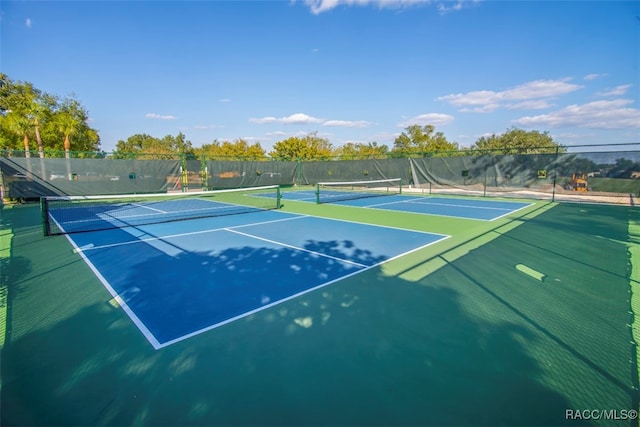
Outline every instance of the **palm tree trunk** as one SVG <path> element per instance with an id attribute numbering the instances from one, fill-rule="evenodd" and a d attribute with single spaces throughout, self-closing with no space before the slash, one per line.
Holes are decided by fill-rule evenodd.
<path id="1" fill-rule="evenodd" d="M 25 133 L 23 140 L 24 147 L 25 153 L 25 157 L 28 158 L 30 157 L 29 144 L 29 140 L 27 135 Z"/>
<path id="2" fill-rule="evenodd" d="M 65 135 L 64 146 L 66 163 L 67 173 L 67 178 L 68 180 L 72 180 L 71 168 L 70 163 L 70 144 L 69 135 Z"/>
<path id="3" fill-rule="evenodd" d="M 35 134 L 37 142 L 39 157 L 42 158 L 44 157 L 43 146 L 42 140 L 41 137 L 39 130 L 39 124 L 37 119 L 35 119 Z"/>
<path id="4" fill-rule="evenodd" d="M 27 134 L 25 133 L 23 140 L 26 161 L 27 171 L 27 178 L 31 178 L 32 171 L 30 157 L 29 144 L 29 140 Z"/>
<path id="5" fill-rule="evenodd" d="M 38 148 L 38 152 L 40 159 L 40 176 L 42 179 L 46 179 L 46 171 L 45 167 L 44 154 L 43 145 L 41 137 L 39 130 L 39 123 L 37 117 L 35 120 L 35 134 L 37 142 Z"/>

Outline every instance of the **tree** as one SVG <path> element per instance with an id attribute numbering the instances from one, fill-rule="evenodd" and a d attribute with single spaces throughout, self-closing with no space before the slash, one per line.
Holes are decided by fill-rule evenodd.
<path id="1" fill-rule="evenodd" d="M 332 157 L 332 145 L 328 140 L 317 136 L 317 133 L 311 133 L 302 138 L 298 137 L 292 137 L 276 143 L 273 150 L 269 154 L 271 157 L 283 160 L 312 159 L 322 157 Z"/>
<path id="2" fill-rule="evenodd" d="M 67 111 L 61 111 L 56 114 L 55 119 L 55 125 L 58 131 L 64 136 L 64 140 L 63 144 L 65 153 L 65 158 L 70 158 L 70 150 L 71 144 L 70 137 L 78 133 L 79 123 L 78 119 L 71 113 Z"/>
<path id="3" fill-rule="evenodd" d="M 510 128 L 503 134 L 479 138 L 471 148 L 471 150 L 490 150 L 495 154 L 550 154 L 555 153 L 557 149 L 561 152 L 567 151 L 563 147 L 554 141 L 547 131 L 543 132 L 535 131 L 526 131 L 516 128 Z"/>
<path id="4" fill-rule="evenodd" d="M 24 135 L 15 128 L 15 116 L 20 116 L 29 123 L 33 131 L 28 134 L 34 135 L 38 145 L 38 151 L 41 158 L 45 156 L 45 150 L 60 150 L 64 148 L 65 135 L 60 130 L 58 113 L 67 112 L 74 116 L 78 122 L 74 136 L 73 144 L 76 150 L 89 151 L 98 151 L 100 140 L 98 133 L 88 125 L 89 118 L 87 110 L 73 96 L 61 99 L 38 89 L 28 82 L 13 81 L 5 74 L 0 74 L 0 143 L 4 148 L 15 149 L 21 149 L 19 141 L 24 139 Z"/>
<path id="5" fill-rule="evenodd" d="M 57 102 L 52 116 L 49 122 L 50 126 L 45 127 L 48 132 L 47 139 L 54 138 L 54 135 L 58 137 L 57 141 L 62 141 L 62 144 L 52 144 L 54 149 L 58 149 L 62 148 L 67 156 L 69 156 L 71 140 L 67 137 L 74 136 L 73 143 L 73 151 L 80 152 L 91 152 L 98 151 L 99 147 L 99 137 L 97 132 L 88 126 L 89 117 L 87 111 L 74 96 L 69 96 Z M 68 136 L 65 131 L 72 131 Z"/>
<path id="6" fill-rule="evenodd" d="M 257 142 L 251 145 L 244 139 L 238 139 L 232 142 L 228 141 L 221 142 L 216 140 L 209 144 L 205 144 L 201 147 L 195 149 L 195 153 L 199 156 L 204 156 L 209 159 L 218 158 L 227 159 L 236 158 L 256 160 L 266 159 L 266 152 L 261 146 L 259 142 Z"/>
<path id="7" fill-rule="evenodd" d="M 187 140 L 185 135 L 180 131 L 177 136 L 169 135 L 165 135 L 160 142 L 162 146 L 177 154 L 183 154 L 189 156 L 193 156 L 194 152 L 191 141 Z"/>
<path id="8" fill-rule="evenodd" d="M 458 151 L 458 143 L 453 143 L 448 141 L 442 132 L 435 132 L 435 127 L 431 125 L 419 126 L 421 125 L 409 125 L 395 140 L 392 152 L 403 155 L 412 154 L 422 154 L 439 152 L 454 151 Z"/>
<path id="9" fill-rule="evenodd" d="M 390 148 L 386 145 L 378 145 L 377 142 L 371 142 L 367 144 L 361 143 L 353 143 L 349 142 L 340 147 L 336 148 L 333 153 L 334 156 L 356 158 L 386 158 Z"/>
<path id="10" fill-rule="evenodd" d="M 30 157 L 29 135 L 32 129 L 32 124 L 30 120 L 26 117 L 18 113 L 11 111 L 6 117 L 6 124 L 9 129 L 21 137 L 26 158 Z"/>
<path id="11" fill-rule="evenodd" d="M 41 135 L 39 130 L 40 122 L 45 120 L 55 103 L 55 97 L 45 93 L 35 88 L 31 83 L 27 82 L 23 83 L 10 81 L 6 75 L 2 75 L 1 79 L 3 83 L 1 95 L 3 98 L 3 103 L 11 114 L 17 114 L 27 119 L 34 128 L 34 132 L 38 147 L 38 151 L 40 158 L 44 157 L 44 150 Z"/>
<path id="12" fill-rule="evenodd" d="M 191 141 L 187 140 L 184 134 L 180 133 L 177 136 L 167 135 L 161 139 L 145 134 L 136 134 L 131 136 L 126 140 L 119 140 L 116 145 L 115 158 L 125 158 L 133 156 L 138 157 L 143 157 L 146 159 L 158 159 L 177 158 L 179 155 L 184 154 L 192 156 L 194 152 Z"/>
<path id="13" fill-rule="evenodd" d="M 78 133 L 79 122 L 70 111 L 61 111 L 56 114 L 54 121 L 55 125 L 58 130 L 64 137 L 64 149 L 66 162 L 67 176 L 68 181 L 72 179 L 70 160 L 70 148 L 71 144 L 70 137 Z"/>
<path id="14" fill-rule="evenodd" d="M 640 172 L 640 163 L 632 161 L 631 159 L 620 158 L 616 159 L 616 163 L 608 170 L 607 176 L 615 178 L 631 178 L 634 172 Z"/>

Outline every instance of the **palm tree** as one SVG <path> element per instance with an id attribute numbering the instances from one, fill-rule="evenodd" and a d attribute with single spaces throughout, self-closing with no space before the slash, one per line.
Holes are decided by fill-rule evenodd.
<path id="1" fill-rule="evenodd" d="M 29 136 L 32 129 L 32 122 L 28 118 L 23 115 L 11 112 L 6 116 L 9 128 L 14 132 L 23 138 L 24 151 L 27 165 L 27 170 L 28 174 L 31 174 L 30 150 L 29 145 Z"/>
<path id="2" fill-rule="evenodd" d="M 9 113 L 7 116 L 9 126 L 12 131 L 19 135 L 23 138 L 23 142 L 25 153 L 25 157 L 30 157 L 29 144 L 29 135 L 32 128 L 32 122 L 26 117 L 22 115 L 15 113 Z"/>
<path id="3" fill-rule="evenodd" d="M 49 99 L 42 100 L 38 99 L 32 99 L 29 103 L 27 111 L 27 116 L 32 122 L 34 128 L 38 149 L 38 154 L 40 158 L 40 173 L 42 178 L 46 180 L 46 173 L 44 157 L 44 149 L 39 127 L 42 125 L 42 121 L 46 121 L 50 107 L 46 103 Z M 51 97 L 45 94 L 45 96 Z"/>
<path id="4" fill-rule="evenodd" d="M 71 145 L 70 137 L 78 133 L 78 128 L 80 124 L 79 120 L 70 112 L 66 111 L 62 111 L 57 114 L 55 119 L 57 130 L 64 135 L 64 143 L 65 157 L 67 160 L 67 171 L 68 179 L 72 180 L 70 164 L 70 143 Z"/>
<path id="5" fill-rule="evenodd" d="M 38 146 L 38 153 L 41 159 L 44 157 L 44 152 L 43 145 L 40 133 L 40 129 L 43 119 L 45 122 L 49 111 L 50 112 L 56 101 L 55 97 L 46 93 L 43 93 L 39 90 L 33 87 L 32 83 L 25 83 L 23 88 L 21 88 L 20 93 L 22 96 L 21 105 L 20 109 L 26 117 L 30 119 L 35 131 L 35 135 Z"/>

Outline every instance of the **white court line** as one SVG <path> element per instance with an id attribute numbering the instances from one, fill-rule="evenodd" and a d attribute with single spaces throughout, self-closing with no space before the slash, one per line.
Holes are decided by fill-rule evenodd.
<path id="1" fill-rule="evenodd" d="M 141 207 L 155 210 L 160 213 L 152 213 L 124 215 L 114 215 L 108 212 L 98 214 L 98 218 L 109 221 L 111 219 L 125 221 L 134 218 L 159 216 L 159 214 L 169 214 L 167 215 L 188 213 L 202 211 L 214 211 L 218 209 L 226 209 L 230 206 L 236 206 L 231 204 L 225 204 L 225 206 L 201 208 L 195 209 L 187 209 L 172 211 L 163 211 L 141 205 L 136 207 Z M 94 218 L 87 219 L 68 221 L 64 221 L 65 224 L 78 224 L 95 222 Z M 128 204 L 126 206 L 136 205 L 134 204 Z"/>
<path id="2" fill-rule="evenodd" d="M 103 285 L 123 309 L 129 317 L 153 347 L 156 350 L 162 347 L 160 343 L 146 326 L 128 306 L 125 300 L 121 298 L 119 294 L 117 293 L 106 279 L 76 244 L 75 242 L 69 234 L 64 235 L 74 248 L 74 252 L 78 252 L 82 258 Z"/>
<path id="3" fill-rule="evenodd" d="M 401 257 L 420 250 L 449 238 L 451 236 L 439 235 L 442 237 L 437 240 L 387 259 L 380 262 L 352 272 L 305 290 L 262 306 L 220 322 L 192 332 L 188 334 L 163 343 L 156 347 L 155 344 L 153 348 L 157 350 L 198 335 L 208 331 L 228 324 L 240 319 L 270 308 L 309 293 L 333 284 L 377 267 L 381 265 Z M 366 224 L 369 225 L 376 226 L 371 224 Z"/>
<path id="4" fill-rule="evenodd" d="M 195 208 L 178 210 L 170 211 L 163 211 L 151 208 L 148 208 L 154 210 L 163 214 L 168 214 L 170 215 L 187 213 L 203 211 L 212 211 L 226 209 L 230 206 L 239 206 L 227 203 L 225 206 L 211 207 Z M 146 213 L 144 214 L 120 215 L 112 217 L 118 219 L 127 220 L 133 218 L 155 216 L 158 214 L 154 213 Z M 104 215 L 110 215 L 108 212 Z M 259 209 L 258 207 L 254 209 Z"/>
<path id="5" fill-rule="evenodd" d="M 459 207 L 475 209 L 497 210 L 502 211 L 513 211 L 509 208 L 497 207 L 484 206 L 472 205 L 465 205 L 449 203 L 444 203 L 436 202 L 438 203 L 429 202 L 425 202 L 417 200 L 413 200 L 408 202 L 409 203 L 413 204 L 436 205 L 440 206 Z"/>
<path id="6" fill-rule="evenodd" d="M 492 219 L 489 221 L 494 221 L 521 210 L 529 207 L 533 205 L 533 203 L 529 203 L 522 207 L 515 210 L 511 211 L 499 216 Z"/>
<path id="7" fill-rule="evenodd" d="M 309 250 L 299 247 L 272 240 L 258 236 L 246 233 L 231 229 L 224 229 L 227 231 L 259 240 L 285 247 L 304 252 L 323 257 L 354 265 L 363 268 L 367 267 L 367 265 L 355 262 L 345 259 L 336 257 L 329 255 L 323 254 L 319 252 Z"/>
<path id="8" fill-rule="evenodd" d="M 162 343 L 157 340 L 153 334 L 137 316 L 133 311 L 92 263 L 87 256 L 75 243 L 71 235 L 65 236 L 105 287 L 156 351 L 160 349 L 240 319 L 311 292 L 345 279 L 406 255 L 420 250 L 449 238 L 448 236 L 411 230 L 406 231 L 429 234 L 441 237 L 436 240 L 384 260 L 369 266 L 319 253 L 276 242 L 274 243 L 321 256 L 333 259 L 356 266 L 357 270 L 278 300 L 217 323 Z M 341 221 L 332 219 L 305 215 L 298 215 L 293 217 L 223 228 L 152 238 L 161 239 L 224 230 L 262 240 L 269 241 L 269 240 L 241 232 L 235 229 L 253 226 L 259 224 L 264 224 L 310 217 L 332 221 Z M 367 225 L 373 227 L 396 228 L 356 222 L 352 221 L 343 221 Z M 142 242 L 143 240 L 120 243 L 125 244 Z M 102 246 L 115 246 L 118 244 Z"/>
<path id="9" fill-rule="evenodd" d="M 131 241 L 113 243 L 104 245 L 81 248 L 77 248 L 73 251 L 82 252 L 92 250 L 116 247 L 132 244 L 143 243 L 159 240 L 163 240 L 182 237 L 186 236 L 195 235 L 227 230 L 230 228 L 240 228 L 252 226 L 299 219 L 306 217 L 306 214 L 292 217 L 246 224 L 239 225 L 231 227 L 223 227 L 211 229 L 201 230 L 191 232 L 175 234 L 163 236 L 138 239 Z"/>
<path id="10" fill-rule="evenodd" d="M 283 192 L 282 200 L 291 201 L 307 201 L 309 200 L 316 201 L 317 197 L 315 193 L 316 192 L 306 191 L 294 191 L 292 192 Z M 301 195 L 305 197 L 287 198 L 287 194 L 292 195 L 293 197 L 294 193 L 296 196 Z"/>
<path id="11" fill-rule="evenodd" d="M 129 205 L 134 206 L 141 208 L 147 209 L 161 213 L 165 214 L 169 212 L 162 210 L 154 208 L 149 206 L 136 203 L 132 203 Z"/>
<path id="12" fill-rule="evenodd" d="M 494 207 L 471 205 L 466 205 L 447 203 L 433 202 L 425 201 L 419 200 L 406 200 L 390 202 L 378 204 L 370 205 L 366 207 L 375 207 L 396 204 L 404 204 L 429 205 L 442 206 L 455 207 L 477 209 L 495 210 L 512 212 L 514 210 L 507 208 Z"/>

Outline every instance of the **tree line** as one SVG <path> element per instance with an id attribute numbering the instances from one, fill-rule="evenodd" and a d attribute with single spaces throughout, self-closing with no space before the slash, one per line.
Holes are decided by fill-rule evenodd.
<path id="1" fill-rule="evenodd" d="M 98 132 L 89 126 L 89 120 L 88 111 L 74 95 L 62 97 L 42 91 L 29 82 L 14 81 L 5 74 L 0 73 L 0 147 L 7 149 L 24 150 L 26 156 L 30 156 L 32 151 L 36 151 L 40 157 L 44 157 L 46 151 L 65 151 L 67 158 L 71 149 L 79 151 L 99 151 L 100 140 Z"/>
<path id="2" fill-rule="evenodd" d="M 508 128 L 504 133 L 481 137 L 470 147 L 461 148 L 457 142 L 449 141 L 444 134 L 431 125 L 416 125 L 407 126 L 395 139 L 391 147 L 374 141 L 366 143 L 350 142 L 337 146 L 315 132 L 302 136 L 292 136 L 275 143 L 272 150 L 268 152 L 257 142 L 251 143 L 242 138 L 231 141 L 216 140 L 195 148 L 184 134 L 168 135 L 160 138 L 143 133 L 133 135 L 117 142 L 113 157 L 129 157 L 133 155 L 143 155 L 147 158 L 163 158 L 167 156 L 183 155 L 194 158 L 238 158 L 258 160 L 275 159 L 281 160 L 335 158 L 373 158 L 404 157 L 414 155 L 467 155 L 489 150 L 497 154 L 525 154 L 550 153 L 564 149 L 547 132 L 527 131 L 516 128 Z M 27 156 L 35 151 L 41 158 L 55 152 L 63 151 L 68 159 L 71 151 L 103 157 L 108 154 L 101 151 L 99 132 L 90 126 L 88 111 L 74 95 L 62 97 L 42 91 L 29 82 L 14 81 L 5 74 L 0 74 L 0 148 L 7 150 L 24 150 Z"/>

